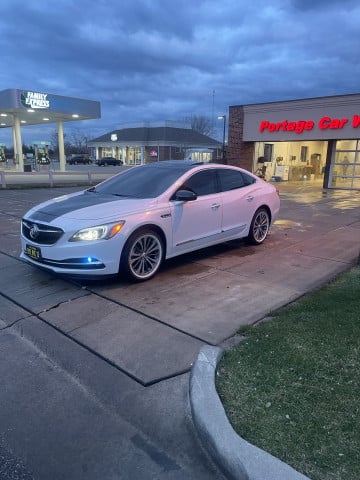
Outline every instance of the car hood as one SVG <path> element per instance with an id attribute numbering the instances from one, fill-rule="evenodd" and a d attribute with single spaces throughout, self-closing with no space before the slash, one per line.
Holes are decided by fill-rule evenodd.
<path id="1" fill-rule="evenodd" d="M 112 195 L 105 195 L 94 192 L 85 191 L 56 198 L 43 203 L 35 207 L 28 212 L 24 217 L 33 221 L 50 223 L 54 224 L 66 220 L 87 221 L 85 220 L 96 221 L 100 220 L 102 222 L 122 219 L 127 216 L 133 214 L 152 208 L 157 202 L 153 199 L 134 199 L 126 197 L 119 197 Z"/>

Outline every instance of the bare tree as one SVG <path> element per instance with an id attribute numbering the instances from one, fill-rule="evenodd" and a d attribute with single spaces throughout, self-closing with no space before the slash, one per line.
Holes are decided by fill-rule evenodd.
<path id="1" fill-rule="evenodd" d="M 58 134 L 57 130 L 54 130 L 52 134 L 50 136 L 51 147 L 54 152 L 58 155 L 59 149 Z M 67 141 L 66 137 L 68 136 L 65 134 L 64 134 L 64 146 L 65 154 L 67 154 L 71 153 L 71 144 Z"/>
<path id="2" fill-rule="evenodd" d="M 78 151 L 75 153 L 86 153 L 87 151 L 88 135 L 79 129 L 73 129 L 70 134 L 70 138 L 72 146 Z"/>
<path id="3" fill-rule="evenodd" d="M 190 124 L 192 129 L 204 135 L 210 135 L 214 133 L 213 130 L 213 126 L 210 118 L 201 115 L 197 116 L 198 115 L 192 115 L 192 116 L 185 118 L 185 121 Z"/>
<path id="4" fill-rule="evenodd" d="M 81 130 L 76 128 L 73 128 L 68 135 L 64 133 L 64 147 L 66 155 L 73 154 L 83 153 L 87 153 L 88 147 L 88 143 L 89 135 Z M 56 130 L 51 134 L 51 145 L 54 151 L 58 152 L 58 134 Z"/>

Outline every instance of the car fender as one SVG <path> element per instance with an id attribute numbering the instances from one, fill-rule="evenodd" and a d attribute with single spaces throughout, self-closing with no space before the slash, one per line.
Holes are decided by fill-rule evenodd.
<path id="1" fill-rule="evenodd" d="M 149 229 L 153 229 L 160 234 L 164 242 L 165 259 L 168 257 L 169 251 L 169 245 L 171 248 L 172 230 L 171 213 L 169 207 L 168 211 L 163 209 L 155 209 L 144 214 L 139 214 L 131 215 L 125 219 L 124 225 L 121 231 L 122 236 L 125 237 L 124 245 L 129 237 L 136 232 L 147 228 Z"/>

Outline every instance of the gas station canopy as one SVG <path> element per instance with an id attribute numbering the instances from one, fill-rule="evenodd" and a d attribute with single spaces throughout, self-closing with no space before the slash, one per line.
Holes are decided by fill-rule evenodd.
<path id="1" fill-rule="evenodd" d="M 65 168 L 65 163 L 63 139 L 63 123 L 66 122 L 101 118 L 100 102 L 56 95 L 29 90 L 7 89 L 0 92 L 0 128 L 12 128 L 14 139 L 14 150 L 21 171 L 23 168 L 21 130 L 21 126 L 54 123 L 58 124 L 59 157 L 61 167 Z"/>
<path id="2" fill-rule="evenodd" d="M 21 125 L 32 125 L 52 123 L 93 119 L 100 118 L 100 102 L 80 99 L 27 90 L 7 89 L 0 92 L 0 127 L 3 128 L 15 126 L 14 114 L 20 120 Z"/>

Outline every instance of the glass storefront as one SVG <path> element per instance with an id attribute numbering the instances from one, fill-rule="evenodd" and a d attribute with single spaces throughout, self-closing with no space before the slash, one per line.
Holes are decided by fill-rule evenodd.
<path id="1" fill-rule="evenodd" d="M 101 156 L 106 157 L 114 157 L 120 160 L 125 164 L 130 165 L 141 165 L 141 147 L 102 147 L 102 151 Z"/>
<path id="2" fill-rule="evenodd" d="M 331 166 L 329 187 L 332 187 L 348 189 L 360 189 L 360 140 L 338 140 L 336 143 L 336 148 L 334 158 Z"/>
<path id="3" fill-rule="evenodd" d="M 115 153 L 113 148 L 103 147 L 102 150 L 102 157 L 115 157 Z"/>
<path id="4" fill-rule="evenodd" d="M 256 142 L 255 148 L 254 172 L 261 170 L 265 164 L 266 177 L 267 181 L 274 177 L 282 181 L 286 180 L 293 181 L 307 180 L 312 181 L 319 180 L 323 181 L 327 153 L 328 141 L 309 141 L 307 142 L 278 142 L 270 143 Z M 331 163 L 329 183 L 328 188 L 360 189 L 360 140 L 337 140 L 335 149 Z"/>
<path id="5" fill-rule="evenodd" d="M 188 149 L 186 152 L 186 158 L 193 160 L 191 161 L 200 162 L 205 162 L 203 163 L 211 162 L 212 158 L 213 151 L 211 150 L 197 149 Z"/>
<path id="6" fill-rule="evenodd" d="M 131 165 L 141 165 L 142 156 L 141 147 L 129 147 L 127 151 L 127 153 L 126 164 Z"/>
<path id="7" fill-rule="evenodd" d="M 272 143 L 262 142 L 256 142 L 255 149 L 254 172 L 265 167 L 267 181 L 273 177 L 282 181 L 323 180 L 328 141 L 307 141 L 305 142 L 276 142 Z"/>

